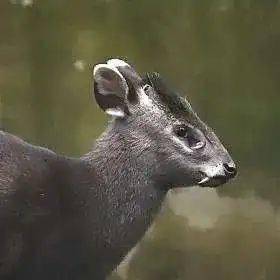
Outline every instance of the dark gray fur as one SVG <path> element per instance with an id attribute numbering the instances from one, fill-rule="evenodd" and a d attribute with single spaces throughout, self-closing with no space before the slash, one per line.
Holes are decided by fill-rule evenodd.
<path id="1" fill-rule="evenodd" d="M 186 118 L 186 122 L 195 126 L 198 122 L 204 134 L 213 142 L 206 152 L 194 155 L 184 154 L 171 142 L 167 133 L 162 134 L 163 129 L 174 122 L 177 115 L 163 117 L 141 107 L 135 98 L 140 87 L 147 83 L 133 72 L 131 76 L 119 67 L 129 86 L 129 90 L 134 92 L 130 104 L 128 96 L 121 107 L 128 114 L 123 118 L 114 118 L 106 130 L 96 143 L 92 151 L 78 159 L 63 157 L 47 149 L 31 145 L 8 133 L 0 132 L 0 279 L 7 280 L 19 279 L 23 280 L 104 279 L 121 261 L 128 252 L 144 234 L 156 215 L 168 190 L 176 184 L 187 186 L 198 183 L 201 173 L 197 171 L 198 162 L 231 161 L 230 157 L 213 132 L 209 129 L 192 113 L 193 118 Z M 162 107 L 168 109 L 162 98 L 156 98 L 157 86 L 150 91 L 152 98 Z M 189 114 L 187 106 L 175 106 L 181 117 Z M 105 110 L 110 102 L 106 103 L 107 96 L 100 97 L 99 106 Z M 176 103 L 179 99 L 169 97 L 168 99 Z M 216 184 L 224 183 L 227 179 Z M 95 94 L 99 94 L 97 88 Z"/>

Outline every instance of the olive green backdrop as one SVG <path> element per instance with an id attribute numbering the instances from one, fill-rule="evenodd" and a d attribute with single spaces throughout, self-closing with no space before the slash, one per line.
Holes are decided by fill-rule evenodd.
<path id="1" fill-rule="evenodd" d="M 110 57 L 124 57 L 135 65 L 140 72 L 155 70 L 161 73 L 183 94 L 188 98 L 203 119 L 212 126 L 231 152 L 239 167 L 239 175 L 235 181 L 216 190 L 193 188 L 186 191 L 174 191 L 170 193 L 161 214 L 150 232 L 111 279 L 147 280 L 158 279 L 166 280 L 185 279 L 245 280 L 250 279 L 280 279 L 280 178 L 279 174 L 280 102 L 280 0 L 218 0 L 212 1 L 198 0 L 137 0 L 0 0 L 0 125 L 2 129 L 18 135 L 33 143 L 48 147 L 62 154 L 77 156 L 89 150 L 95 139 L 106 126 L 107 119 L 94 103 L 91 93 L 92 65 Z"/>

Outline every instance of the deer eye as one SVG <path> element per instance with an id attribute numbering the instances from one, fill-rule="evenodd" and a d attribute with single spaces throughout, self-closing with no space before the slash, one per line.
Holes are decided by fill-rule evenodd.
<path id="1" fill-rule="evenodd" d="M 176 126 L 174 130 L 176 135 L 181 138 L 184 138 L 187 143 L 192 150 L 198 150 L 204 147 L 205 146 L 205 142 L 202 137 L 201 133 L 198 132 L 198 130 L 191 128 L 183 124 Z"/>
<path id="2" fill-rule="evenodd" d="M 175 127 L 175 132 L 177 136 L 182 137 L 186 137 L 187 135 L 187 126 L 183 125 L 179 125 Z"/>

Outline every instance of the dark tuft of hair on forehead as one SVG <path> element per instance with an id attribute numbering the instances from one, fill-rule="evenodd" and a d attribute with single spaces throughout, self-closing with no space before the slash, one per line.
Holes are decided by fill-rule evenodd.
<path id="1" fill-rule="evenodd" d="M 145 83 L 146 83 L 153 87 L 153 88 L 160 100 L 163 105 L 167 108 L 170 113 L 176 117 L 180 118 L 184 117 L 190 119 L 191 119 L 196 116 L 195 115 L 194 111 L 192 109 L 190 104 L 182 97 L 173 90 L 171 88 L 164 80 L 160 75 L 160 74 L 156 72 L 151 72 L 153 73 L 147 73 L 144 78 Z"/>

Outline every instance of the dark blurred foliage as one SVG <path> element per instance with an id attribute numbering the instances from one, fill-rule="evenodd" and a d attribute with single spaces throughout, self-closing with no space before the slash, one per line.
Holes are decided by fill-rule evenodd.
<path id="1" fill-rule="evenodd" d="M 239 176 L 234 182 L 218 190 L 222 204 L 230 196 L 235 201 L 248 201 L 248 209 L 240 212 L 233 211 L 226 215 L 221 210 L 213 228 L 203 230 L 189 225 L 185 216 L 177 217 L 171 210 L 164 214 L 156 224 L 151 238 L 147 237 L 131 260 L 131 264 L 128 270 L 128 279 L 279 279 L 280 272 L 277 264 L 280 260 L 279 229 L 280 182 L 279 167 L 280 71 L 280 0 L 190 0 L 182 1 L 153 0 L 80 0 L 0 0 L 0 125 L 3 129 L 16 134 L 33 143 L 48 147 L 61 153 L 76 156 L 87 151 L 106 125 L 106 118 L 93 102 L 91 94 L 91 73 L 92 65 L 109 57 L 125 57 L 141 71 L 157 71 L 163 74 L 176 89 L 187 96 L 201 117 L 212 126 L 231 152 L 239 167 Z M 245 215 L 250 209 L 251 198 L 256 196 L 259 204 L 268 203 L 269 215 L 265 215 L 256 222 Z M 201 206 L 207 202 L 207 195 L 201 196 Z"/>

